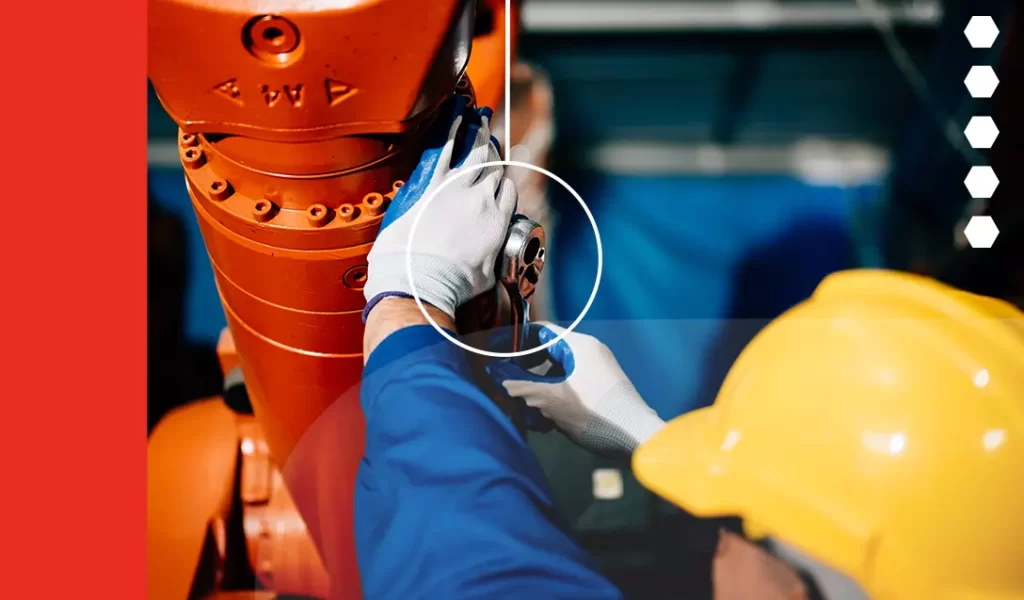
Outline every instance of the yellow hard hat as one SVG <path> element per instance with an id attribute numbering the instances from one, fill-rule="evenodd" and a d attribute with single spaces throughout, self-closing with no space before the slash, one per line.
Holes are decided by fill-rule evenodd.
<path id="1" fill-rule="evenodd" d="M 647 488 L 697 516 L 741 516 L 752 533 L 778 539 L 854 579 L 873 600 L 1024 600 L 1024 314 L 1007 303 L 958 291 L 926 278 L 900 273 L 866 270 L 836 273 L 822 282 L 812 297 L 767 326 L 745 349 L 730 371 L 713 406 L 678 417 L 635 452 L 634 473 Z"/>

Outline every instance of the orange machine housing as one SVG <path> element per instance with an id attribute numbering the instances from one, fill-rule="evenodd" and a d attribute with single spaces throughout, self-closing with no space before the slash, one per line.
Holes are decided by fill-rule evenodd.
<path id="1" fill-rule="evenodd" d="M 180 127 L 179 147 L 187 187 L 205 240 L 255 420 L 240 422 L 208 402 L 195 407 L 190 420 L 179 413 L 156 429 L 149 446 L 149 598 L 183 598 L 197 593 L 191 577 L 204 545 L 221 538 L 217 524 L 233 503 L 225 489 L 238 490 L 238 439 L 259 439 L 294 503 L 329 575 L 331 598 L 360 598 L 353 540 L 353 483 L 364 446 L 364 424 L 358 401 L 366 257 L 388 203 L 420 157 L 422 135 L 443 102 L 456 93 L 475 95 L 465 76 L 478 7 L 470 0 L 269 0 L 149 0 L 150 78 L 163 106 Z M 329 407 L 332 427 L 314 426 Z M 487 68 L 489 87 L 496 71 Z"/>
<path id="2" fill-rule="evenodd" d="M 467 73 L 475 88 L 478 102 L 481 106 L 491 107 L 497 113 L 505 110 L 506 53 L 506 0 L 481 0 L 478 8 L 472 56 Z M 510 59 L 516 55 L 516 42 L 518 38 L 520 5 L 519 0 L 514 0 L 509 3 L 511 9 L 508 20 L 511 49 Z"/>

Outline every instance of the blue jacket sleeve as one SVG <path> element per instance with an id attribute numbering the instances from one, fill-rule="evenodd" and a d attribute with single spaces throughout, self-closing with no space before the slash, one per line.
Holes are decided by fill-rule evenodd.
<path id="1" fill-rule="evenodd" d="M 590 599 L 621 598 L 619 591 L 598 573 L 585 554 L 555 522 L 553 504 L 543 474 L 531 451 L 496 405 L 471 382 L 465 354 L 429 326 L 415 326 L 393 333 L 371 354 L 364 372 L 361 400 L 367 423 L 366 451 L 358 476 L 355 499 L 357 552 L 364 593 L 368 599 L 400 598 L 479 599 Z"/>

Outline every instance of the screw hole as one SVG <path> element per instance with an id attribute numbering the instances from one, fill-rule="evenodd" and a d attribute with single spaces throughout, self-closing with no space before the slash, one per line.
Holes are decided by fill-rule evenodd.
<path id="1" fill-rule="evenodd" d="M 537 259 L 541 246 L 540 239 L 534 237 L 528 242 L 523 254 L 523 261 L 527 264 L 533 263 Z"/>
<path id="2" fill-rule="evenodd" d="M 340 211 L 343 215 L 347 215 L 351 213 L 353 209 L 349 206 L 345 206 L 340 209 Z M 315 209 L 314 212 L 314 216 L 319 216 L 319 209 Z"/>
<path id="3" fill-rule="evenodd" d="M 323 213 L 322 209 L 318 207 L 314 207 L 311 211 L 312 216 L 316 217 L 320 217 Z"/>
<path id="4" fill-rule="evenodd" d="M 197 155 L 196 151 L 191 149 L 186 152 L 186 157 L 189 159 L 195 159 Z"/>
<path id="5" fill-rule="evenodd" d="M 404 183 L 403 181 L 396 181 L 393 186 L 395 189 L 399 189 L 403 187 Z"/>
<path id="6" fill-rule="evenodd" d="M 276 66 L 284 66 L 293 62 L 301 57 L 301 49 L 299 45 L 300 34 L 294 23 L 280 16 L 269 15 L 257 16 L 247 24 L 243 34 L 243 42 L 251 54 Z"/>
<path id="7" fill-rule="evenodd" d="M 368 278 L 367 269 L 367 265 L 359 265 L 351 268 L 343 275 L 342 280 L 345 286 L 358 289 L 363 287 Z"/>
<path id="8" fill-rule="evenodd" d="M 211 189 L 216 192 L 217 192 L 221 191 L 224 187 L 224 183 L 220 181 L 216 181 L 211 184 Z"/>
<path id="9" fill-rule="evenodd" d="M 269 211 L 269 203 L 264 201 L 260 201 L 256 203 L 255 208 L 257 212 L 262 213 Z"/>
<path id="10" fill-rule="evenodd" d="M 535 267 L 531 265 L 525 272 L 525 278 L 532 284 L 536 285 L 539 280 L 539 275 Z"/>
<path id="11" fill-rule="evenodd" d="M 269 27 L 263 31 L 263 38 L 267 41 L 274 45 L 280 45 L 283 41 L 282 39 L 284 35 L 283 31 L 276 27 Z"/>

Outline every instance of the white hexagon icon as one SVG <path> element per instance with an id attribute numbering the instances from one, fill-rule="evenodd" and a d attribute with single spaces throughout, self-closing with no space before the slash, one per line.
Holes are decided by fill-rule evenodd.
<path id="1" fill-rule="evenodd" d="M 990 216 L 973 216 L 964 229 L 964 235 L 972 248 L 991 248 L 999 234 L 999 230 L 993 220 Z"/>
<path id="2" fill-rule="evenodd" d="M 991 48 L 999 34 L 999 30 L 991 16 L 973 16 L 970 20 L 964 32 L 969 42 L 973 48 Z"/>
<path id="3" fill-rule="evenodd" d="M 965 180 L 965 185 L 973 198 L 991 198 L 999 184 L 999 181 L 993 169 L 988 166 L 976 166 L 971 168 L 970 172 Z"/>
<path id="4" fill-rule="evenodd" d="M 998 78 L 991 66 L 973 66 L 965 80 L 965 84 L 973 98 L 991 98 L 999 82 Z"/>
<path id="5" fill-rule="evenodd" d="M 999 133 L 998 129 L 991 117 L 985 116 L 974 116 L 963 131 L 971 146 L 976 149 L 988 149 L 992 147 Z"/>

